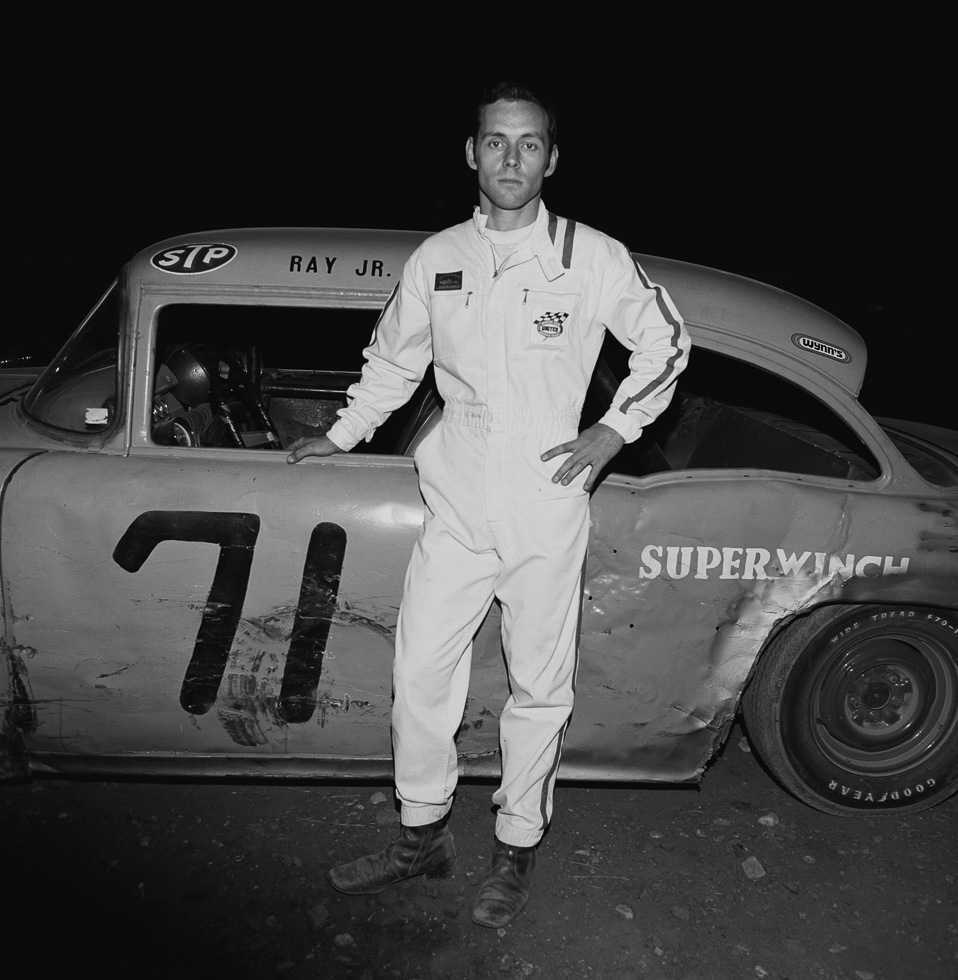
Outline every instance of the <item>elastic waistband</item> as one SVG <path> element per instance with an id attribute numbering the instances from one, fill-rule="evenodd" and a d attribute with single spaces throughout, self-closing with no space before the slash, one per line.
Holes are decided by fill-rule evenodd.
<path id="1" fill-rule="evenodd" d="M 577 427 L 579 423 L 580 413 L 574 409 L 546 412 L 513 410 L 501 412 L 494 412 L 488 408 L 469 405 L 464 403 L 446 402 L 443 411 L 443 422 L 490 432 L 514 432 L 547 430 L 563 427 Z"/>

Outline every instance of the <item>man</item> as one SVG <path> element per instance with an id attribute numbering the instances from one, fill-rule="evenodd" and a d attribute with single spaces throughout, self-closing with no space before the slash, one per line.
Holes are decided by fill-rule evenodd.
<path id="1" fill-rule="evenodd" d="M 538 843 L 549 821 L 561 743 L 572 710 L 581 580 L 589 528 L 588 495 L 604 466 L 665 408 L 687 358 L 688 340 L 679 316 L 662 289 L 649 283 L 622 245 L 595 231 L 549 213 L 540 202 L 543 180 L 554 172 L 558 160 L 554 116 L 531 91 L 499 85 L 480 108 L 477 132 L 466 141 L 466 163 L 478 173 L 480 203 L 471 220 L 431 237 L 410 257 L 367 350 L 363 376 L 329 434 L 293 443 L 288 461 L 349 450 L 411 396 L 431 360 L 445 404 L 442 423 L 415 451 L 426 516 L 408 568 L 398 624 L 394 673 L 393 742 L 397 796 L 401 803 L 402 837 L 383 851 L 333 869 L 328 878 L 339 891 L 356 894 L 380 892 L 387 884 L 420 874 L 446 876 L 454 867 L 455 851 L 448 820 L 457 778 L 456 734 L 468 691 L 473 637 L 495 596 L 501 603 L 503 644 L 511 693 L 499 719 L 503 780 L 493 798 L 499 807 L 490 873 L 480 888 L 472 917 L 481 925 L 500 928 L 521 911 L 529 897 Z M 606 327 L 631 350 L 630 370 L 602 421 L 578 434 L 582 405 Z"/>

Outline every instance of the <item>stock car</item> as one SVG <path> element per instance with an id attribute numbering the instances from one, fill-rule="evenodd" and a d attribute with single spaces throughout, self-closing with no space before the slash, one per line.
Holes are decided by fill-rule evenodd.
<path id="1" fill-rule="evenodd" d="M 409 404 L 352 453 L 287 465 L 283 446 L 330 426 L 362 364 L 361 350 L 421 233 L 338 229 L 239 229 L 167 240 L 137 254 L 48 366 L 0 371 L 0 499 L 3 636 L 0 687 L 2 773 L 13 779 L 42 774 L 361 778 L 390 776 L 391 658 L 403 573 L 423 515 L 413 458 L 443 408 L 428 375 Z M 739 712 L 766 768 L 795 796 L 826 813 L 908 812 L 942 801 L 958 788 L 958 433 L 939 428 L 873 419 L 857 400 L 867 360 L 863 339 L 843 322 L 794 295 L 729 273 L 654 256 L 635 255 L 652 279 L 666 287 L 686 320 L 695 348 L 668 410 L 614 461 L 592 495 L 590 547 L 582 601 L 577 700 L 559 775 L 566 780 L 690 782 L 700 780 Z M 497 716 L 508 694 L 495 603 L 475 639 L 471 687 L 457 742 L 463 776 L 498 776 Z M 625 352 L 611 340 L 597 366 L 583 413 L 583 426 L 600 417 L 625 367 Z"/>

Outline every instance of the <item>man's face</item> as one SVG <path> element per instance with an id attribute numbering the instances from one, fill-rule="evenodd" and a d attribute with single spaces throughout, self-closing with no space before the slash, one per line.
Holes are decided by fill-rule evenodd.
<path id="1" fill-rule="evenodd" d="M 540 107 L 531 103 L 500 100 L 484 109 L 478 135 L 467 140 L 466 147 L 467 163 L 478 172 L 481 212 L 494 215 L 498 212 L 525 212 L 501 217 L 528 219 L 510 223 L 517 226 L 534 220 L 543 181 L 555 169 L 558 153 L 556 147 L 548 148 L 547 117 Z"/>

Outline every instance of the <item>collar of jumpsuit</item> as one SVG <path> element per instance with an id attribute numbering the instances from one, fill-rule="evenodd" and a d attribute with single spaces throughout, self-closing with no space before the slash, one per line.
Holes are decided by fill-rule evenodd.
<path id="1" fill-rule="evenodd" d="M 565 270 L 553 240 L 554 228 L 549 232 L 553 218 L 540 199 L 538 213 L 529 238 L 522 238 L 520 245 L 500 266 L 497 261 L 497 276 L 506 268 L 530 258 L 525 254 L 528 248 L 538 260 L 546 279 L 551 282 L 563 275 Z M 473 213 L 473 223 L 479 237 L 488 243 L 495 251 L 495 243 L 486 228 L 488 216 L 481 213 L 479 206 L 476 206 Z"/>

